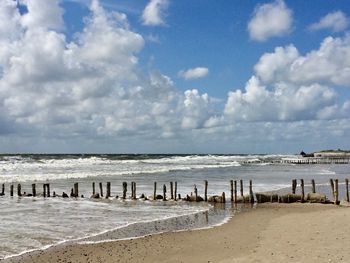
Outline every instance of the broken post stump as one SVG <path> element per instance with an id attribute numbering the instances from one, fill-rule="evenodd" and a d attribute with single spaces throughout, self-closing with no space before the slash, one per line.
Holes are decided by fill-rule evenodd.
<path id="1" fill-rule="evenodd" d="M 99 184 L 100 193 L 100 197 L 103 197 L 103 186 L 101 181 Z"/>
<path id="2" fill-rule="evenodd" d="M 174 200 L 177 201 L 177 183 L 175 180 L 174 194 Z"/>
<path id="3" fill-rule="evenodd" d="M 5 184 L 2 184 L 2 190 L 0 195 L 3 196 L 5 195 Z"/>
<path id="4" fill-rule="evenodd" d="M 14 187 L 12 183 L 10 186 L 10 196 L 13 197 Z"/>
<path id="5" fill-rule="evenodd" d="M 315 180 L 313 179 L 311 180 L 312 188 L 312 193 L 316 193 Z"/>
<path id="6" fill-rule="evenodd" d="M 36 197 L 36 184 L 32 184 L 32 196 L 35 197 Z"/>
<path id="7" fill-rule="evenodd" d="M 345 179 L 346 189 L 346 201 L 349 202 L 349 179 Z"/>
<path id="8" fill-rule="evenodd" d="M 225 203 L 226 201 L 225 192 L 223 192 L 222 195 L 222 203 Z"/>
<path id="9" fill-rule="evenodd" d="M 339 203 L 339 198 L 338 183 L 338 179 L 335 179 L 334 182 L 334 204 L 338 205 Z"/>
<path id="10" fill-rule="evenodd" d="M 305 201 L 305 197 L 304 184 L 304 180 L 302 179 L 300 179 L 301 183 L 301 202 L 303 203 Z"/>
<path id="11" fill-rule="evenodd" d="M 157 182 L 154 182 L 154 187 L 153 200 L 156 200 L 157 198 L 156 190 L 157 186 Z"/>
<path id="12" fill-rule="evenodd" d="M 195 184 L 194 187 L 195 199 L 197 202 L 198 198 L 198 190 Z"/>
<path id="13" fill-rule="evenodd" d="M 18 184 L 17 187 L 17 194 L 20 198 L 22 196 L 21 189 L 21 184 Z"/>
<path id="14" fill-rule="evenodd" d="M 78 198 L 79 196 L 79 194 L 78 183 L 74 183 L 74 192 L 73 193 L 74 197 Z"/>
<path id="15" fill-rule="evenodd" d="M 173 186 L 173 182 L 170 182 L 170 188 L 171 198 L 173 201 L 174 197 Z"/>
<path id="16" fill-rule="evenodd" d="M 127 182 L 123 182 L 122 186 L 123 184 L 123 199 L 126 199 L 127 187 Z"/>
<path id="17" fill-rule="evenodd" d="M 94 197 L 95 193 L 95 182 L 93 182 L 92 185 L 92 194 Z"/>
<path id="18" fill-rule="evenodd" d="M 335 195 L 334 188 L 334 180 L 332 179 L 330 179 L 330 184 L 332 193 L 333 201 L 334 202 Z"/>
<path id="19" fill-rule="evenodd" d="M 166 186 L 164 183 L 163 188 L 163 201 L 166 201 Z"/>
<path id="20" fill-rule="evenodd" d="M 204 196 L 204 201 L 208 202 L 206 201 L 208 201 L 207 195 L 208 185 L 208 181 L 206 180 L 203 182 L 205 183 Z"/>
<path id="21" fill-rule="evenodd" d="M 243 194 L 243 180 L 240 180 L 240 193 L 241 197 L 245 196 Z"/>
<path id="22" fill-rule="evenodd" d="M 106 191 L 106 198 L 109 198 L 111 195 L 111 183 L 109 182 L 107 182 Z"/>
<path id="23" fill-rule="evenodd" d="M 294 179 L 292 181 L 292 194 L 295 194 L 296 193 L 297 181 L 298 180 Z"/>

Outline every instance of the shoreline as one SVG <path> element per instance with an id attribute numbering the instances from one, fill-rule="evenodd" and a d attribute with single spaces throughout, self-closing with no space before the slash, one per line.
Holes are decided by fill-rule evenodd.
<path id="1" fill-rule="evenodd" d="M 350 215 L 350 209 L 331 205 L 313 204 L 259 204 L 256 209 L 251 209 L 251 211 L 238 213 L 225 224 L 211 228 L 196 230 L 188 230 L 148 235 L 142 237 L 125 240 L 112 241 L 90 244 L 72 244 L 52 247 L 46 250 L 36 251 L 24 254 L 20 256 L 6 259 L 3 262 L 127 262 L 248 262 L 294 262 L 299 259 L 303 262 L 327 262 L 331 261 L 336 262 L 350 256 L 348 249 L 350 242 L 350 223 L 348 219 Z"/>

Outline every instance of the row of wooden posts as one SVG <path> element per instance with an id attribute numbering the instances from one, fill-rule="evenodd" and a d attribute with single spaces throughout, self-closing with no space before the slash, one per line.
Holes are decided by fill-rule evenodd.
<path id="1" fill-rule="evenodd" d="M 243 180 L 239 180 L 239 184 L 240 196 L 238 196 L 238 191 L 237 180 L 230 180 L 230 184 L 231 202 L 248 202 L 253 203 L 255 202 L 254 197 L 252 180 L 249 181 L 249 194 L 244 197 L 243 188 Z M 224 203 L 226 200 L 224 191 L 220 196 L 212 196 L 208 198 L 208 181 L 204 180 L 204 198 L 198 195 L 198 190 L 195 184 L 194 187 L 194 194 L 188 195 L 183 200 L 192 201 L 200 201 L 219 202 Z M 281 202 L 281 197 L 276 194 L 270 194 L 267 199 L 267 194 L 261 193 L 256 193 L 256 202 L 261 203 L 266 201 L 275 202 Z M 333 197 L 333 201 L 335 204 L 339 204 L 339 179 L 329 179 Z M 167 200 L 166 193 L 167 195 L 167 188 L 165 184 L 163 186 L 163 195 L 157 195 L 157 182 L 154 182 L 153 200 L 159 200 L 157 199 Z M 177 182 L 170 182 L 170 199 L 175 200 L 181 199 L 181 195 L 177 193 Z M 103 188 L 103 184 L 99 182 L 99 193 L 96 190 L 94 181 L 92 184 L 92 194 L 91 198 L 99 198 L 104 197 Z M 21 184 L 17 184 L 17 196 L 37 196 L 36 188 L 36 184 L 32 184 L 32 194 L 22 193 Z M 300 178 L 300 183 L 301 193 L 299 198 L 301 202 L 305 202 L 305 187 L 304 180 Z M 297 179 L 292 179 L 292 194 L 287 196 L 287 199 L 296 197 Z M 50 184 L 46 182 L 43 186 L 43 197 L 51 197 L 50 188 Z M 79 197 L 79 190 L 78 183 L 75 183 L 71 190 L 70 197 Z M 131 199 L 137 199 L 136 192 L 136 182 L 131 182 Z M 107 181 L 106 188 L 106 193 L 105 198 L 111 198 L 111 183 Z M 126 199 L 127 195 L 127 182 L 122 183 L 123 190 L 121 199 Z M 346 194 L 346 201 L 349 201 L 349 180 L 345 178 Z M 311 186 L 312 194 L 316 194 L 316 187 L 315 180 L 311 179 Z M 10 196 L 14 196 L 14 185 L 10 184 Z M 2 184 L 2 189 L 0 196 L 5 196 L 5 184 Z M 61 197 L 69 197 L 64 191 Z M 52 197 L 58 196 L 54 191 Z M 140 198 L 146 198 L 143 193 Z M 324 194 L 324 202 L 326 198 Z"/>

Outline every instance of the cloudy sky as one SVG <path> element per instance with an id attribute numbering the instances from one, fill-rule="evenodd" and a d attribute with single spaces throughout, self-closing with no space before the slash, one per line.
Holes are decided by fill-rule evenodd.
<path id="1" fill-rule="evenodd" d="M 292 153 L 325 149 L 350 149 L 350 0 L 278 0 L 272 1 L 202 0 L 0 0 L 0 153 L 32 152 L 37 153 L 78 153 L 82 152 L 111 153 Z"/>

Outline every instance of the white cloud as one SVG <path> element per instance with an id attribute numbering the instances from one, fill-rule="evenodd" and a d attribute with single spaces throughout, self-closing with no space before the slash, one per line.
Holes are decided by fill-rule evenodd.
<path id="1" fill-rule="evenodd" d="M 332 30 L 333 32 L 337 32 L 341 31 L 346 30 L 349 25 L 349 18 L 341 11 L 337 11 L 330 13 L 323 17 L 316 23 L 313 24 L 309 26 L 309 29 L 315 31 L 315 30 L 328 29 Z"/>
<path id="2" fill-rule="evenodd" d="M 288 121 L 309 120 L 324 119 L 341 118 L 349 112 L 339 110 L 336 101 L 337 93 L 332 89 L 328 87 L 315 84 L 308 86 L 296 86 L 286 83 L 280 82 L 274 85 L 270 92 L 266 86 L 262 85 L 257 77 L 253 76 L 247 83 L 244 91 L 239 90 L 229 93 L 227 102 L 225 106 L 225 113 L 227 117 L 235 121 L 246 121 L 250 122 L 261 121 Z"/>
<path id="3" fill-rule="evenodd" d="M 190 69 L 184 71 L 184 70 L 179 71 L 178 75 L 183 78 L 187 80 L 192 79 L 202 78 L 208 75 L 209 73 L 209 69 L 205 67 L 198 67 Z"/>
<path id="4" fill-rule="evenodd" d="M 283 0 L 276 0 L 276 1 L 262 5 L 258 5 L 255 9 L 252 17 L 248 24 L 248 29 L 251 39 L 258 41 L 266 41 L 268 38 L 287 35 L 291 31 L 293 20 L 293 16 L 292 12 L 286 5 Z"/>
<path id="5" fill-rule="evenodd" d="M 154 26 L 163 25 L 165 24 L 164 17 L 164 13 L 168 6 L 168 0 L 150 0 L 150 1 L 145 8 L 142 14 L 142 18 L 144 26 L 145 25 Z"/>
<path id="6" fill-rule="evenodd" d="M 350 87 L 350 35 L 346 35 L 345 37 L 339 38 L 328 37 L 323 40 L 318 50 L 312 50 L 304 56 L 300 55 L 297 49 L 292 45 L 285 47 L 278 47 L 271 53 L 265 53 L 254 67 L 256 73 L 263 82 L 270 83 L 278 81 L 287 81 L 301 85 L 308 85 L 314 83 L 324 83 L 328 85 L 338 85 L 346 87 Z"/>

